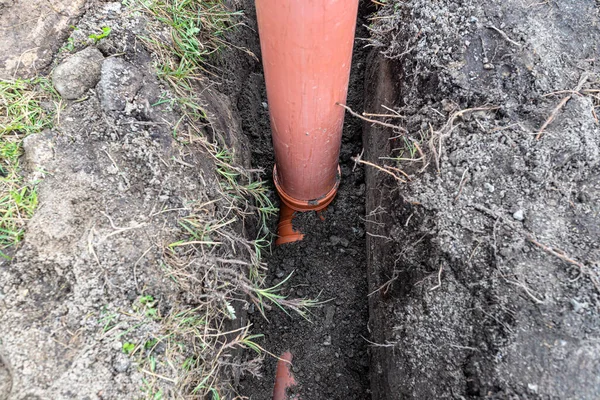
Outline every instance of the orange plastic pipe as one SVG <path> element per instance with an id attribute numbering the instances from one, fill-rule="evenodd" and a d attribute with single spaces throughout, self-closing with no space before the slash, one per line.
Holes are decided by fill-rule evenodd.
<path id="1" fill-rule="evenodd" d="M 275 156 L 274 181 L 282 202 L 282 216 L 279 224 L 290 222 L 294 211 L 318 211 L 327 207 L 337 192 L 340 176 L 338 163 L 345 109 L 335 104 L 346 102 L 358 5 L 358 0 L 256 0 L 256 8 Z M 280 234 L 279 244 L 302 239 L 302 235 L 294 231 L 289 224 L 289 230 Z M 290 221 L 282 219 L 284 215 L 289 216 Z"/>
<path id="2" fill-rule="evenodd" d="M 273 400 L 299 400 L 299 397 L 289 393 L 291 388 L 295 387 L 297 384 L 291 370 L 292 354 L 289 352 L 285 352 L 279 359 L 277 365 L 274 389 L 273 394 Z"/>

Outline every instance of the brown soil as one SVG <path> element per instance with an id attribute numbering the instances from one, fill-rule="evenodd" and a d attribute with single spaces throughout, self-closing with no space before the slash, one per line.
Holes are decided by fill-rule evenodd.
<path id="1" fill-rule="evenodd" d="M 184 120 L 168 86 L 157 78 L 151 54 L 135 37 L 146 34 L 147 19 L 141 12 L 131 12 L 119 3 L 95 3 L 77 24 L 75 45 L 74 54 L 63 50 L 54 56 L 54 67 L 69 57 L 73 70 L 54 75 L 55 86 L 83 94 L 75 102 L 64 99 L 54 129 L 28 137 L 24 145 L 23 170 L 27 180 L 38 180 L 39 207 L 28 224 L 24 242 L 13 251 L 13 258 L 0 262 L 0 399 L 115 399 L 156 398 L 159 388 L 163 398 L 178 398 L 173 370 L 184 362 L 186 355 L 174 356 L 162 341 L 150 349 L 147 343 L 165 337 L 165 320 L 181 310 L 201 309 L 205 318 L 218 308 L 206 306 L 206 295 L 217 297 L 210 286 L 225 278 L 214 275 L 214 257 L 244 259 L 248 257 L 226 244 L 207 256 L 193 246 L 171 251 L 166 246 L 186 237 L 178 222 L 185 216 L 200 215 L 210 224 L 226 216 L 232 220 L 231 204 L 222 194 L 215 162 Z M 245 141 L 228 99 L 212 88 L 204 88 L 198 98 L 209 114 L 210 129 L 200 127 L 206 137 L 223 140 L 243 166 Z M 236 320 L 224 317 L 215 323 L 224 331 L 246 325 L 242 299 L 219 293 L 234 304 Z M 111 34 L 95 46 L 88 35 L 100 32 L 102 26 L 111 26 Z M 157 360 L 153 374 L 143 373 L 140 369 L 149 356 Z M 153 318 L 148 318 L 140 296 L 152 296 Z M 185 285 L 187 275 L 204 277 L 203 285 Z M 246 234 L 240 217 L 230 228 L 241 237 Z M 124 343 L 131 343 L 139 349 L 134 356 L 125 354 Z M 189 357 L 200 357 L 183 338 L 180 345 L 189 347 Z M 232 375 L 231 367 L 223 367 L 222 382 Z M 219 388 L 223 397 L 230 397 L 228 383 Z M 219 356 L 234 360 L 235 352 L 226 351 Z M 68 85 L 57 84 L 59 80 L 68 80 Z M 185 259 L 185 266 L 175 264 Z"/>

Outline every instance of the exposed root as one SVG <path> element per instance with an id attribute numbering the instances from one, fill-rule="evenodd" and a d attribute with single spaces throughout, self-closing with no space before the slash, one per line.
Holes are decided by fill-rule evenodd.
<path id="1" fill-rule="evenodd" d="M 448 137 L 458 125 L 454 125 L 456 119 L 470 112 L 497 110 L 499 106 L 484 106 L 460 110 L 452 113 L 446 122 L 440 129 L 436 130 L 430 125 L 430 134 L 429 147 L 436 166 L 437 173 L 441 173 L 440 166 L 440 161 L 443 148 L 443 140 Z M 423 164 L 422 172 L 427 168 L 428 164 L 426 155 L 416 141 L 408 136 L 408 131 L 400 125 L 396 125 L 366 117 L 397 118 L 406 118 L 385 106 L 385 108 L 395 113 L 393 114 L 377 114 L 364 112 L 360 115 L 349 107 L 340 103 L 335 103 L 347 110 L 350 114 L 367 122 L 384 127 L 392 129 L 401 133 L 394 138 L 403 137 L 412 142 L 420 156 L 416 161 L 421 160 Z M 389 170 L 396 168 L 388 166 L 381 167 L 367 161 L 363 161 L 360 156 L 353 158 L 354 162 L 365 164 L 383 171 L 393 176 L 397 179 L 404 183 L 406 182 L 396 174 Z M 409 176 L 400 170 L 396 169 L 400 173 L 410 180 Z"/>
<path id="2" fill-rule="evenodd" d="M 361 164 L 366 165 L 372 167 L 389 175 L 393 177 L 398 181 L 402 183 L 408 182 L 405 180 L 393 171 L 397 171 L 406 177 L 410 180 L 410 177 L 403 171 L 395 167 L 388 166 L 384 165 L 383 167 L 376 164 L 368 161 L 362 160 L 362 153 L 352 158 L 352 160 L 357 164 Z"/>
<path id="3" fill-rule="evenodd" d="M 441 276 L 444 268 L 443 264 L 442 264 L 439 269 L 437 276 L 438 284 L 433 287 L 429 289 L 429 291 L 433 291 L 441 287 Z"/>
<path id="4" fill-rule="evenodd" d="M 572 98 L 573 94 L 577 93 L 581 90 L 588 79 L 590 75 L 585 71 L 581 76 L 578 84 L 574 90 L 568 92 L 567 96 L 564 97 L 554 109 L 550 115 L 546 120 L 539 130 L 536 139 L 540 139 L 543 134 L 544 130 L 552 123 L 562 108 L 566 105 L 568 101 Z"/>
<path id="5" fill-rule="evenodd" d="M 511 39 L 510 38 L 504 31 L 492 25 L 489 25 L 488 28 L 493 30 L 500 34 L 506 41 L 510 43 L 519 48 L 523 47 L 518 43 Z"/>
<path id="6" fill-rule="evenodd" d="M 455 205 L 456 204 L 464 188 L 464 186 L 467 180 L 467 174 L 469 170 L 470 169 L 466 168 L 462 175 L 461 180 L 459 186 L 458 192 L 454 200 Z"/>
<path id="7" fill-rule="evenodd" d="M 441 173 L 440 166 L 440 161 L 443 148 L 443 142 L 445 138 L 449 137 L 452 132 L 456 127 L 454 123 L 456 119 L 470 112 L 485 111 L 496 110 L 500 108 L 496 106 L 484 106 L 482 107 L 478 107 L 460 110 L 452 113 L 445 124 L 438 130 L 435 132 L 430 124 L 431 138 L 429 142 L 429 146 L 434 158 L 438 174 Z"/>
<path id="8" fill-rule="evenodd" d="M 506 282 L 514 285 L 523 289 L 528 296 L 537 304 L 545 304 L 545 301 L 538 298 L 534 295 L 532 289 L 529 288 L 529 287 L 522 283 L 517 281 L 514 281 L 504 278 Z"/>
<path id="9" fill-rule="evenodd" d="M 398 125 L 395 125 L 388 123 L 368 118 L 355 112 L 348 106 L 340 103 L 335 103 L 347 110 L 350 114 L 367 122 L 378 125 L 382 126 L 405 133 L 407 133 L 406 129 Z M 395 118 L 401 118 L 401 116 L 392 116 Z"/>
<path id="10" fill-rule="evenodd" d="M 595 287 L 599 294 L 600 292 L 600 281 L 597 275 L 584 264 L 572 258 L 566 254 L 561 250 L 551 247 L 537 241 L 534 237 L 530 235 L 526 235 L 527 240 L 541 249 L 547 253 L 552 255 L 568 263 L 577 267 L 581 272 L 587 276 Z"/>

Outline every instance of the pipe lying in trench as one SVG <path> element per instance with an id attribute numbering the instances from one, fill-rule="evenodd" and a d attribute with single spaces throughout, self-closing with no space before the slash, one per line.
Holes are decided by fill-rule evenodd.
<path id="1" fill-rule="evenodd" d="M 275 153 L 274 182 L 281 200 L 281 209 L 277 245 L 303 240 L 303 234 L 294 230 L 292 220 L 295 212 L 322 211 L 334 200 L 340 181 L 339 157 L 345 109 L 335 103 L 345 104 L 347 95 L 358 6 L 358 0 L 256 0 L 256 9 L 269 108 L 273 143 Z"/>

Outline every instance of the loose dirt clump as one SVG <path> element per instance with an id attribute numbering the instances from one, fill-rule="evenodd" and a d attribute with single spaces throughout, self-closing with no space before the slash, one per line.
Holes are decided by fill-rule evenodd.
<path id="1" fill-rule="evenodd" d="M 377 169 L 367 170 L 367 243 L 371 297 L 372 367 L 373 398 L 598 398 L 600 385 L 598 370 L 600 327 L 599 244 L 600 152 L 600 131 L 596 114 L 598 79 L 597 57 L 599 44 L 597 3 L 589 1 L 557 2 L 432 2 L 414 0 L 381 7 L 371 28 L 375 48 L 366 77 L 367 112 L 391 115 L 378 120 L 399 126 L 395 129 L 365 122 L 365 159 L 408 179 L 392 168 L 402 169 L 411 180 L 404 184 Z M 570 100 L 557 109 L 557 105 L 569 94 Z"/>

